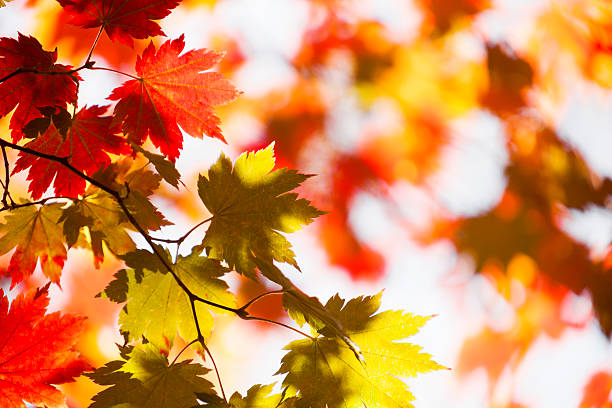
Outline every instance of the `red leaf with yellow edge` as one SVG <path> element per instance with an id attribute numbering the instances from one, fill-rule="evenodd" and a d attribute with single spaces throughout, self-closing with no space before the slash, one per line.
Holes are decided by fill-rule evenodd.
<path id="1" fill-rule="evenodd" d="M 133 47 L 133 38 L 144 39 L 152 36 L 165 35 L 158 24 L 151 20 L 157 20 L 165 17 L 179 4 L 181 0 L 124 0 L 120 1 L 110 0 L 57 0 L 71 16 L 70 23 L 86 28 L 103 27 L 110 39 L 121 42 Z"/>
<path id="2" fill-rule="evenodd" d="M 156 147 L 173 162 L 179 155 L 183 138 L 179 126 L 191 136 L 201 138 L 203 134 L 225 141 L 219 127 L 220 120 L 215 114 L 212 107 L 230 102 L 237 97 L 238 92 L 232 84 L 217 72 L 201 72 L 210 69 L 221 60 L 223 54 L 204 49 L 192 50 L 180 55 L 184 48 L 184 37 L 165 42 L 157 51 L 152 42 L 137 59 L 135 68 L 139 78 L 125 82 L 121 87 L 115 89 L 110 96 L 109 100 L 118 100 L 114 113 L 118 121 L 123 121 L 123 130 L 131 140 L 141 145 L 148 136 Z"/>
<path id="3" fill-rule="evenodd" d="M 94 106 L 81 109 L 74 118 L 65 138 L 55 126 L 52 126 L 42 135 L 24 146 L 36 151 L 60 157 L 67 157 L 69 163 L 79 170 L 87 174 L 93 174 L 98 170 L 109 165 L 110 161 L 109 153 L 119 154 L 130 152 L 129 148 L 122 137 L 118 136 L 120 126 L 112 125 L 112 117 L 103 115 L 107 108 Z M 13 173 L 21 171 L 29 168 L 28 177 L 30 181 L 29 191 L 34 199 L 39 199 L 53 181 L 54 190 L 57 195 L 77 196 L 85 191 L 85 180 L 77 175 L 60 163 L 52 161 L 21 152 L 15 166 Z"/>
<path id="4" fill-rule="evenodd" d="M 76 90 L 76 85 L 70 75 L 45 75 L 27 71 L 48 72 L 58 73 L 68 71 L 71 67 L 55 63 L 57 59 L 57 52 L 44 51 L 41 44 L 33 37 L 29 37 L 19 34 L 17 40 L 5 37 L 0 38 L 0 78 L 5 78 L 19 70 L 26 72 L 14 75 L 0 83 L 0 117 L 7 115 L 16 107 L 16 109 L 11 118 L 10 125 L 12 140 L 17 141 L 22 138 L 22 129 L 27 123 L 36 118 L 43 116 L 37 108 L 41 107 L 52 106 L 66 107 L 67 103 L 74 101 Z M 78 74 L 72 74 L 73 78 L 79 79 Z"/>
<path id="5" fill-rule="evenodd" d="M 61 391 L 52 385 L 70 382 L 83 372 L 91 370 L 90 365 L 80 357 L 74 346 L 84 330 L 84 318 L 69 314 L 61 316 L 59 312 L 44 315 L 49 302 L 48 285 L 41 289 L 29 291 L 18 295 L 12 303 L 9 311 L 9 301 L 1 288 L 0 293 L 0 407 L 9 408 L 24 407 L 24 400 L 32 404 L 56 407 L 65 406 L 64 396 Z"/>
<path id="6" fill-rule="evenodd" d="M 61 221 L 62 209 L 63 204 L 51 204 L 38 207 L 34 206 L 25 206 L 13 210 L 6 216 L 5 223 L 0 226 L 0 233 L 4 234 L 0 240 L 0 256 L 16 248 L 11 258 L 7 272 L 12 278 L 11 288 L 21 281 L 26 277 L 32 274 L 40 257 L 42 272 L 54 283 L 58 283 L 64 263 L 67 258 L 67 252 L 64 244 L 65 240 Z"/>

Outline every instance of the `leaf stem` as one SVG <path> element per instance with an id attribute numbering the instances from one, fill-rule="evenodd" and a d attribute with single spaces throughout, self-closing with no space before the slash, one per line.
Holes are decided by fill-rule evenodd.
<path id="1" fill-rule="evenodd" d="M 178 353 L 170 364 L 170 366 L 173 366 L 176 362 L 180 355 L 185 351 L 192 345 L 199 341 L 199 339 L 195 339 L 185 345 Z"/>
<path id="2" fill-rule="evenodd" d="M 215 361 L 208 347 L 204 344 L 203 345 L 206 352 L 210 358 L 214 368 L 217 378 L 222 396 L 225 402 L 227 403 L 227 399 L 222 382 L 220 376 L 220 374 Z"/>
<path id="3" fill-rule="evenodd" d="M 122 71 L 117 70 L 105 67 L 92 67 L 89 69 L 94 70 L 103 70 L 112 72 L 120 74 L 126 76 L 130 77 L 136 80 L 140 80 L 141 78 L 135 76 L 124 72 Z"/>
<path id="4" fill-rule="evenodd" d="M 90 61 L 94 50 L 97 44 L 102 32 L 104 28 L 104 25 L 102 25 L 99 30 L 92 46 L 89 52 L 88 56 L 84 65 L 87 65 Z"/>
<path id="5" fill-rule="evenodd" d="M 214 217 L 210 217 L 206 219 L 197 224 L 193 227 L 186 233 L 182 236 L 176 239 L 167 239 L 161 238 L 151 237 L 151 239 L 158 242 L 171 243 L 176 243 L 179 245 L 194 231 L 199 227 L 207 222 L 211 221 Z"/>
<path id="6" fill-rule="evenodd" d="M 261 294 L 252 299 L 246 303 L 246 304 L 239 308 L 239 310 L 245 310 L 251 305 L 262 298 L 269 295 L 276 294 L 281 294 L 285 292 L 284 288 L 279 290 L 269 291 Z"/>
<path id="7" fill-rule="evenodd" d="M 315 338 L 311 336 L 302 331 L 292 327 L 284 323 L 260 317 L 247 315 L 241 319 L 246 320 L 252 320 L 265 322 L 276 325 L 284 327 L 295 332 L 312 340 Z"/>

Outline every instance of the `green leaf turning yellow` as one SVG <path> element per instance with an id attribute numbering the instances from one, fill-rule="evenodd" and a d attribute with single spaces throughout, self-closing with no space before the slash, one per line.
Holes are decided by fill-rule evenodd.
<path id="1" fill-rule="evenodd" d="M 176 282 L 172 275 L 165 270 L 154 254 L 144 250 L 137 250 L 122 257 L 128 266 L 134 268 L 118 273 L 103 293 L 107 297 L 115 301 L 128 300 L 120 314 L 119 321 L 122 330 L 129 333 L 129 340 L 138 339 L 142 336 L 159 347 L 165 348 L 172 343 L 178 330 L 181 337 L 187 341 L 198 338 L 189 298 Z M 218 261 L 201 256 L 198 250 L 185 257 L 179 256 L 176 263 L 172 267 L 174 271 L 193 293 L 205 299 L 231 307 L 235 307 L 236 299 L 227 289 L 227 283 L 220 279 L 228 270 L 220 265 Z M 209 336 L 213 327 L 213 319 L 210 309 L 202 303 L 196 302 L 196 309 L 200 328 L 205 337 Z M 167 262 L 172 265 L 168 257 Z M 216 312 L 222 312 L 219 308 Z"/>
<path id="2" fill-rule="evenodd" d="M 209 257 L 226 260 L 230 268 L 254 278 L 255 263 L 253 257 L 271 261 L 272 259 L 298 267 L 290 244 L 280 232 L 294 232 L 323 213 L 311 206 L 309 201 L 297 198 L 297 194 L 289 192 L 297 187 L 310 176 L 298 173 L 294 170 L 282 169 L 274 170 L 273 143 L 265 149 L 241 155 L 234 164 L 223 154 L 209 170 L 207 176 L 200 175 L 198 182 L 198 189 L 200 197 L 207 208 L 214 215 L 201 245 L 209 249 Z"/>
<path id="3" fill-rule="evenodd" d="M 111 386 L 93 397 L 93 403 L 89 408 L 190 408 L 197 405 L 196 393 L 214 395 L 213 384 L 201 377 L 210 371 L 199 364 L 192 363 L 188 360 L 169 365 L 166 357 L 155 345 L 149 344 L 134 347 L 127 357 L 127 361 L 117 360 L 108 363 L 94 372 L 86 375 L 100 385 Z"/>
<path id="4" fill-rule="evenodd" d="M 406 384 L 396 377 L 410 377 L 416 374 L 445 368 L 432 360 L 430 355 L 421 352 L 419 346 L 397 341 L 415 334 L 428 319 L 399 311 L 388 311 L 375 314 L 380 304 L 380 295 L 354 298 L 347 303 L 336 295 L 327 302 L 326 309 L 340 321 L 348 335 L 359 346 L 364 357 L 363 365 L 348 346 L 335 337 L 322 336 L 312 339 L 294 341 L 286 347 L 289 351 L 283 358 L 278 373 L 287 374 L 283 383 L 288 395 L 297 395 L 296 408 L 322 408 L 326 407 L 361 408 L 398 408 L 413 407 L 410 403 L 414 398 L 407 388 Z"/>

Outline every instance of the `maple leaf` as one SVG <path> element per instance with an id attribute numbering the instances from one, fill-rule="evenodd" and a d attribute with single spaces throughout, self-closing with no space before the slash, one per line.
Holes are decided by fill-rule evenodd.
<path id="1" fill-rule="evenodd" d="M 297 187 L 310 176 L 286 169 L 274 170 L 273 143 L 265 149 L 240 155 L 233 166 L 230 160 L 223 154 L 209 170 L 207 176 L 200 175 L 198 182 L 198 191 L 201 199 L 213 217 L 202 243 L 208 250 L 209 257 L 226 260 L 229 267 L 245 275 L 254 277 L 255 264 L 253 257 L 266 261 L 274 259 L 298 267 L 290 244 L 280 232 L 293 232 L 312 222 L 314 218 L 324 213 L 311 206 L 309 201 L 297 198 L 297 194 L 288 192 Z"/>
<path id="2" fill-rule="evenodd" d="M 88 230 L 89 244 L 94 257 L 94 263 L 97 268 L 104 259 L 103 242 L 106 243 L 108 249 L 115 255 L 123 255 L 136 249 L 136 246 L 126 229 L 133 228 L 122 210 L 113 197 L 102 192 L 86 195 L 81 199 L 76 201 L 70 206 L 64 209 L 61 220 L 64 221 L 63 228 L 67 244 L 69 248 L 76 245 L 82 229 Z"/>
<path id="3" fill-rule="evenodd" d="M 92 106 L 81 109 L 74 117 L 66 135 L 51 124 L 45 133 L 24 146 L 36 151 L 59 157 L 65 157 L 72 166 L 86 174 L 90 175 L 110 164 L 109 153 L 120 154 L 129 153 L 129 148 L 124 139 L 118 135 L 120 131 L 119 126 L 112 124 L 112 118 L 108 116 L 101 116 L 107 111 L 107 107 Z M 32 198 L 39 199 L 52 183 L 56 194 L 75 197 L 85 191 L 86 183 L 84 179 L 60 163 L 26 153 L 20 151 L 13 173 L 29 169 L 27 178 L 30 182 L 29 188 Z"/>
<path id="4" fill-rule="evenodd" d="M 120 1 L 108 0 L 57 0 L 60 4 L 71 17 L 69 23 L 86 28 L 103 27 L 109 38 L 114 41 L 119 41 L 133 48 L 133 38 L 142 39 L 152 36 L 165 35 L 158 24 L 151 20 L 158 20 L 165 17 L 179 4 L 181 0 L 124 0 Z"/>
<path id="5" fill-rule="evenodd" d="M 14 248 L 16 248 L 11 258 L 7 272 L 12 277 L 11 288 L 33 273 L 39 258 L 43 273 L 53 282 L 58 284 L 63 266 L 67 256 L 62 224 L 60 220 L 62 213 L 62 204 L 48 204 L 39 207 L 33 206 L 21 207 L 11 211 L 6 217 L 5 223 L 0 225 L 0 233 L 4 234 L 0 240 L 0 254 L 5 254 Z"/>
<path id="6" fill-rule="evenodd" d="M 143 155 L 155 168 L 158 174 L 167 182 L 173 186 L 178 189 L 178 185 L 180 181 L 180 174 L 173 163 L 168 160 L 162 155 L 155 154 L 147 151 L 141 148 L 140 146 L 133 144 L 132 147 L 135 150 L 143 154 Z"/>
<path id="7" fill-rule="evenodd" d="M 432 360 L 430 355 L 420 352 L 420 346 L 397 342 L 416 333 L 428 319 L 399 311 L 387 311 L 375 314 L 379 307 L 381 294 L 375 296 L 359 297 L 346 302 L 337 295 L 331 298 L 324 307 L 339 320 L 350 337 L 360 347 L 365 359 L 363 365 L 350 349 L 336 337 L 318 337 L 311 339 L 294 341 L 286 347 L 289 351 L 283 358 L 278 374 L 288 374 L 282 383 L 289 395 L 297 395 L 296 407 L 386 407 L 413 407 L 409 402 L 414 399 L 407 387 L 398 377 L 411 377 L 421 373 L 445 368 Z"/>
<path id="8" fill-rule="evenodd" d="M 122 330 L 128 332 L 130 339 L 137 339 L 143 336 L 153 343 L 161 347 L 173 342 L 177 329 L 182 338 L 188 341 L 197 338 L 197 332 L 195 327 L 189 298 L 163 266 L 160 261 L 154 254 L 144 250 L 137 250 L 122 257 L 128 266 L 133 268 L 115 275 L 115 279 L 109 285 L 102 294 L 114 301 L 122 302 L 128 300 L 126 305 L 120 314 L 119 321 Z M 188 256 L 179 256 L 172 268 L 178 276 L 193 293 L 205 299 L 231 307 L 236 306 L 236 299 L 228 290 L 228 285 L 220 279 L 228 270 L 220 265 L 218 261 L 202 257 L 197 249 Z M 200 328 L 204 337 L 209 337 L 214 323 L 211 313 L 206 305 L 196 302 L 196 308 Z M 166 261 L 170 264 L 169 256 Z"/>
<path id="9" fill-rule="evenodd" d="M 68 102 L 74 102 L 76 90 L 75 81 L 80 79 L 76 73 L 69 75 L 60 75 L 56 73 L 68 72 L 72 67 L 54 63 L 57 59 L 57 51 L 44 51 L 41 44 L 33 37 L 28 37 L 19 33 L 17 40 L 5 37 L 0 38 L 0 78 L 5 78 L 16 71 L 24 72 L 14 75 L 0 83 L 0 117 L 5 116 L 17 107 L 11 118 L 9 127 L 13 141 L 19 141 L 23 135 L 22 130 L 27 123 L 36 118 L 43 117 L 38 108 L 55 106 L 65 108 Z M 52 72 L 57 74 L 51 75 L 38 74 L 29 71 L 46 72 Z"/>
<path id="10" fill-rule="evenodd" d="M 216 72 L 202 72 L 210 69 L 221 60 L 223 54 L 203 49 L 192 50 L 180 55 L 184 48 L 184 36 L 177 39 L 166 41 L 157 51 L 152 42 L 137 59 L 135 68 L 139 78 L 127 81 L 121 86 L 113 90 L 108 99 L 119 101 L 115 107 L 114 114 L 117 120 L 123 122 L 123 130 L 134 143 L 141 145 L 148 136 L 156 147 L 173 162 L 179 155 L 183 138 L 179 126 L 191 136 L 201 138 L 203 134 L 225 141 L 218 126 L 220 121 L 211 107 L 229 102 L 237 97 L 238 93 L 233 85 Z"/>
<path id="11" fill-rule="evenodd" d="M 125 157 L 118 161 L 111 163 L 108 167 L 97 172 L 92 177 L 106 186 L 120 193 L 127 208 L 134 217 L 140 226 L 147 230 L 159 230 L 161 226 L 172 225 L 157 209 L 148 199 L 159 187 L 162 177 L 143 167 L 142 163 L 129 157 Z M 107 202 L 114 199 L 111 195 L 91 185 L 84 195 L 91 195 L 108 198 Z M 122 227 L 133 229 L 133 226 L 127 219 Z M 107 206 L 109 210 L 115 211 L 121 209 L 113 204 L 112 208 Z"/>
<path id="12" fill-rule="evenodd" d="M 156 347 L 152 343 L 135 347 L 126 354 L 126 360 L 111 361 L 94 372 L 86 375 L 100 385 L 112 386 L 102 391 L 92 398 L 91 408 L 109 408 L 113 407 L 136 408 L 190 408 L 197 405 L 196 393 L 207 394 L 214 394 L 212 383 L 201 377 L 210 371 L 199 364 L 193 363 L 188 360 L 169 364 L 166 356 Z"/>
<path id="13" fill-rule="evenodd" d="M 273 385 L 262 385 L 258 384 L 251 387 L 247 392 L 246 396 L 242 397 L 240 393 L 235 392 L 227 402 L 213 395 L 203 395 L 198 398 L 207 403 L 200 407 L 217 408 L 288 408 L 293 407 L 295 399 L 291 398 L 283 401 L 284 396 L 281 394 L 274 394 L 270 395 L 272 391 Z"/>
<path id="14" fill-rule="evenodd" d="M 90 365 L 82 359 L 74 349 L 74 345 L 84 330 L 84 318 L 69 314 L 61 316 L 59 312 L 44 315 L 49 302 L 48 285 L 41 289 L 19 294 L 13 301 L 9 308 L 9 300 L 0 288 L 0 385 L 0 405 L 4 408 L 16 408 L 24 406 L 23 400 L 33 404 L 40 404 L 50 407 L 64 406 L 63 393 L 52 385 L 70 382 L 84 371 L 91 369 Z"/>

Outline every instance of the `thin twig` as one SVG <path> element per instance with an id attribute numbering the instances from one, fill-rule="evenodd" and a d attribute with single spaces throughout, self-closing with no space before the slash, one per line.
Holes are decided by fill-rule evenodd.
<path id="1" fill-rule="evenodd" d="M 9 189 L 10 176 L 8 159 L 6 151 L 6 148 L 3 144 L 1 147 L 3 156 L 5 172 L 5 182 L 3 183 L 4 191 L 2 199 L 2 203 L 4 206 L 8 206 L 7 200 L 7 196 L 13 206 L 15 204 L 10 194 Z"/>
<path id="2" fill-rule="evenodd" d="M 32 73 L 40 75 L 51 75 L 49 76 L 58 75 L 65 75 L 70 76 L 74 79 L 71 75 L 85 69 L 92 69 L 94 62 L 90 61 L 77 68 L 71 70 L 63 71 L 40 71 L 36 69 L 30 68 L 19 68 L 4 77 L 0 78 L 0 84 L 6 81 L 14 76 L 25 73 Z"/>
<path id="3" fill-rule="evenodd" d="M 285 292 L 285 291 L 286 290 L 282 289 L 280 290 L 268 291 L 257 296 L 246 303 L 246 304 L 239 308 L 241 310 L 245 310 L 251 305 L 260 299 L 266 296 L 274 294 L 281 294 Z"/>
<path id="4" fill-rule="evenodd" d="M 175 239 L 165 239 L 161 238 L 151 237 L 151 239 L 158 242 L 171 243 L 176 243 L 179 245 L 194 231 L 199 227 L 207 222 L 211 221 L 214 217 L 210 217 L 202 221 L 190 229 L 189 231 L 179 238 Z"/>
<path id="5" fill-rule="evenodd" d="M 141 78 L 135 76 L 121 71 L 109 68 L 103 67 L 92 67 L 89 69 L 94 70 L 103 70 L 112 72 L 120 74 L 126 76 L 130 77 L 136 80 L 140 80 Z"/>
<path id="6" fill-rule="evenodd" d="M 227 404 L 227 400 L 226 396 L 220 376 L 220 374 L 214 359 L 208 347 L 204 344 L 203 345 L 206 352 L 210 358 L 214 368 L 217 378 L 221 392 L 223 399 Z"/>
<path id="7" fill-rule="evenodd" d="M 0 212 L 8 210 L 12 210 L 25 207 L 37 205 L 44 205 L 47 201 L 51 200 L 60 199 L 65 199 L 74 201 L 75 199 L 71 197 L 55 196 L 53 197 L 49 197 L 36 201 L 32 202 L 28 202 L 17 204 L 13 202 L 10 204 L 6 204 L 0 207 Z"/>
<path id="8" fill-rule="evenodd" d="M 170 366 L 173 366 L 181 354 L 192 345 L 199 341 L 199 339 L 195 339 L 185 345 L 178 353 L 170 364 Z"/>
<path id="9" fill-rule="evenodd" d="M 99 30 L 92 46 L 89 52 L 88 56 L 84 65 L 87 65 L 90 61 L 94 50 L 97 44 L 104 27 L 104 25 L 102 25 Z"/>
<path id="10" fill-rule="evenodd" d="M 250 320 L 261 321 L 265 322 L 284 327 L 295 332 L 312 340 L 315 338 L 299 330 L 281 322 L 276 321 L 260 317 L 247 315 L 247 316 L 241 318 L 244 320 Z"/>

